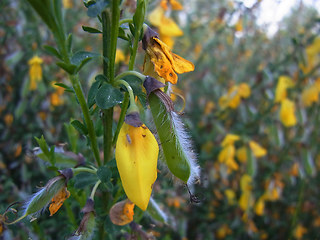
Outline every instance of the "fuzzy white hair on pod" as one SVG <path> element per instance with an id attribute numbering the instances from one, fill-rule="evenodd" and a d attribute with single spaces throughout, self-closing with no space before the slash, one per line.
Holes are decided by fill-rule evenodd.
<path id="1" fill-rule="evenodd" d="M 199 179 L 200 173 L 200 169 L 197 162 L 197 157 L 193 149 L 191 139 L 187 132 L 186 131 L 184 125 L 179 116 L 176 112 L 172 111 L 171 110 L 170 114 L 172 122 L 173 128 L 177 137 L 177 144 L 179 144 L 181 148 L 180 149 L 182 150 L 181 154 L 185 155 L 185 156 L 187 160 L 190 165 L 190 174 L 189 178 L 187 182 L 188 185 L 192 185 L 195 181 Z"/>
<path id="2" fill-rule="evenodd" d="M 38 198 L 41 197 L 39 196 L 45 193 L 43 192 L 47 190 L 46 189 L 45 187 L 42 187 L 40 190 L 30 196 L 29 196 L 28 200 L 25 201 L 22 207 L 22 208 L 24 211 L 23 215 L 26 215 L 29 208 L 30 204 Z M 40 214 L 46 209 L 50 202 L 48 202 L 45 206 L 38 211 L 30 214 L 29 217 L 31 217 L 33 219 L 39 217 Z"/>

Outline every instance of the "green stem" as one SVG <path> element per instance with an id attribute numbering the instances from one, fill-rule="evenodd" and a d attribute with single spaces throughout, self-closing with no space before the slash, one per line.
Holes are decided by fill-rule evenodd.
<path id="1" fill-rule="evenodd" d="M 115 132 L 114 137 L 112 142 L 113 146 L 115 145 L 121 128 L 125 118 L 125 114 L 126 114 L 129 103 L 129 94 L 130 93 L 126 92 L 124 98 L 124 102 L 123 100 L 121 112 L 117 126 L 117 128 Z"/>
<path id="2" fill-rule="evenodd" d="M 98 180 L 94 186 L 91 193 L 90 197 L 93 201 L 94 198 L 94 194 L 95 195 L 97 189 L 101 182 L 101 180 Z"/>
<path id="3" fill-rule="evenodd" d="M 299 188 L 298 202 L 295 210 L 294 215 L 291 222 L 291 226 L 289 238 L 288 238 L 289 240 L 293 238 L 294 232 L 296 225 L 299 213 L 300 213 L 304 197 L 304 193 L 306 189 L 305 188 L 305 179 L 302 179 L 301 177 L 300 182 L 301 180 Z"/>
<path id="4" fill-rule="evenodd" d="M 128 68 L 129 70 L 133 70 L 136 57 L 138 47 L 140 32 L 142 30 L 137 31 L 136 29 L 134 36 L 134 42 L 132 48 L 132 54 L 130 56 L 129 64 Z"/>
<path id="5" fill-rule="evenodd" d="M 119 28 L 120 11 L 119 6 L 119 0 L 115 0 L 111 1 L 112 14 L 111 23 L 111 38 L 110 47 L 109 66 L 110 78 L 109 80 L 112 85 L 113 83 L 115 72 L 115 60 L 117 45 L 118 34 Z"/>
<path id="6" fill-rule="evenodd" d="M 127 23 L 133 23 L 133 19 L 129 18 L 125 19 L 120 20 L 119 24 L 120 26 Z"/>
<path id="7" fill-rule="evenodd" d="M 115 81 L 115 85 L 117 86 L 122 84 L 123 85 L 125 86 L 129 94 L 130 98 L 130 102 L 131 106 L 133 104 L 135 104 L 135 99 L 132 88 L 131 87 L 126 81 L 120 79 L 120 80 Z"/>
<path id="8" fill-rule="evenodd" d="M 79 82 L 78 76 L 74 75 L 70 75 L 70 78 L 75 92 L 81 108 L 83 113 L 84 117 L 88 130 L 91 146 L 95 159 L 97 162 L 98 166 L 101 166 L 101 162 L 99 152 L 97 141 L 97 139 L 93 123 L 90 117 L 88 105 L 87 104 L 84 96 L 83 91 Z"/>
<path id="9" fill-rule="evenodd" d="M 72 169 L 74 175 L 76 175 L 82 172 L 86 172 L 94 174 L 96 174 L 97 170 L 95 169 L 88 168 L 84 167 L 80 167 Z"/>
<path id="10" fill-rule="evenodd" d="M 126 76 L 131 75 L 135 76 L 139 78 L 143 81 L 145 80 L 146 76 L 136 71 L 126 71 L 120 74 L 115 77 L 114 81 L 117 81 L 125 77 Z"/>
<path id="11" fill-rule="evenodd" d="M 26 214 L 24 215 L 12 222 L 4 222 L 4 224 L 8 225 L 12 225 L 20 221 L 26 217 L 28 215 Z"/>

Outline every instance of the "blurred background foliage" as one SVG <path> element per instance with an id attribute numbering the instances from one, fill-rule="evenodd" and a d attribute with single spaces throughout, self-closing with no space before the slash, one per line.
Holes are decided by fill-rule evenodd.
<path id="1" fill-rule="evenodd" d="M 283 20 L 278 30 L 272 35 L 267 33 L 266 27 L 257 24 L 261 1 L 257 1 L 249 9 L 240 1 L 215 0 L 207 1 L 181 1 L 181 7 L 174 9 L 173 1 L 165 8 L 165 1 L 150 1 L 147 22 L 162 34 L 162 38 L 172 45 L 173 51 L 193 62 L 197 70 L 181 75 L 172 95 L 178 112 L 185 106 L 183 118 L 192 137 L 201 167 L 201 181 L 192 188 L 192 192 L 202 201 L 198 204 L 190 204 L 188 191 L 166 174 L 166 170 L 160 165 L 159 181 L 155 183 L 153 196 L 170 218 L 170 224 L 161 224 L 146 214 L 141 218 L 138 212 L 135 216 L 144 229 L 160 239 L 319 239 L 320 214 L 318 182 L 320 175 L 320 107 L 319 102 L 320 80 L 320 19 L 317 10 L 301 1 Z M 32 151 L 37 144 L 34 138 L 43 135 L 48 144 L 81 154 L 87 162 L 91 156 L 86 149 L 86 139 L 70 125 L 70 121 L 82 118 L 75 97 L 53 83 L 67 84 L 65 75 L 54 63 L 54 59 L 45 50 L 44 45 L 53 45 L 53 38 L 26 1 L 4 0 L 0 4 L 0 42 L 0 213 L 12 202 L 20 202 L 55 175 Z M 80 219 L 80 210 L 85 203 L 87 190 L 86 185 L 70 187 L 71 197 L 64 203 L 63 210 L 51 218 L 45 213 L 35 222 L 25 221 L 4 229 L 0 239 L 64 239 L 76 229 Z M 84 33 L 82 26 L 96 27 L 97 21 L 87 16 L 82 2 L 64 1 L 67 29 L 74 34 L 73 38 L 75 49 L 97 52 L 101 52 L 101 35 Z M 87 94 L 96 74 L 103 72 L 99 60 L 93 60 L 82 71 L 81 80 Z M 42 78 L 33 90 L 29 75 L 30 59 L 36 55 L 42 58 Z M 117 56 L 119 73 L 127 65 L 129 51 L 125 41 L 119 39 Z M 124 239 L 129 228 L 113 226 L 108 219 L 106 231 L 110 239 Z M 155 22 L 154 14 L 162 14 L 175 22 L 180 30 L 160 29 L 167 24 Z M 135 0 L 124 0 L 122 17 L 131 16 L 135 8 Z M 95 126 L 97 134 L 101 136 L 101 121 L 95 112 Z M 143 54 L 139 54 L 136 68 L 142 70 Z M 161 6 L 162 12 L 153 12 Z"/>

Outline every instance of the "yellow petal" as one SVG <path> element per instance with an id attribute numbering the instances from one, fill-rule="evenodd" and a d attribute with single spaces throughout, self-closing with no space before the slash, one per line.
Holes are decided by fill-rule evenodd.
<path id="1" fill-rule="evenodd" d="M 251 191 L 252 188 L 251 183 L 252 185 L 252 180 L 251 176 L 250 176 L 246 174 L 245 174 L 241 177 L 240 182 L 240 187 L 242 191 Z"/>
<path id="2" fill-rule="evenodd" d="M 247 98 L 251 95 L 251 91 L 250 86 L 246 83 L 241 83 L 239 86 L 239 95 L 243 98 Z"/>
<path id="3" fill-rule="evenodd" d="M 280 102 L 286 98 L 287 96 L 287 89 L 293 87 L 294 85 L 294 84 L 291 78 L 287 76 L 280 76 L 278 80 L 277 87 L 276 85 L 275 98 L 275 102 Z"/>
<path id="4" fill-rule="evenodd" d="M 51 216 L 57 212 L 63 204 L 66 199 L 69 198 L 70 194 L 70 192 L 66 189 L 68 188 L 62 188 L 52 199 L 51 203 L 49 207 L 50 215 Z"/>
<path id="5" fill-rule="evenodd" d="M 264 214 L 265 202 L 263 197 L 260 197 L 256 204 L 254 209 L 256 214 L 260 216 L 262 216 Z"/>
<path id="6" fill-rule="evenodd" d="M 308 107 L 312 105 L 313 103 L 317 103 L 319 100 L 319 90 L 318 90 L 316 85 L 315 84 L 313 85 L 308 87 L 303 90 L 301 97 L 302 102 L 304 106 Z"/>
<path id="7" fill-rule="evenodd" d="M 153 135 L 146 126 L 136 127 L 124 123 L 120 131 L 116 146 L 116 160 L 118 169 L 124 190 L 128 198 L 140 208 L 146 211 L 152 190 L 153 185 L 157 177 L 157 163 L 159 148 L 156 140 Z"/>
<path id="8" fill-rule="evenodd" d="M 239 161 L 243 163 L 246 163 L 247 159 L 247 147 L 243 146 L 243 147 L 238 148 L 236 152 L 236 156 Z"/>
<path id="9" fill-rule="evenodd" d="M 183 8 L 183 7 L 178 1 L 174 0 L 170 0 L 170 5 L 171 3 L 172 10 L 182 10 Z"/>
<path id="10" fill-rule="evenodd" d="M 160 40 L 156 38 L 153 38 L 159 45 L 162 50 L 165 54 L 171 63 L 174 70 L 176 72 L 179 74 L 187 72 L 194 71 L 194 67 L 193 63 L 171 52 L 169 48 Z"/>
<path id="11" fill-rule="evenodd" d="M 233 134 L 227 134 L 222 143 L 221 142 L 221 146 L 225 146 L 231 144 L 235 144 L 233 143 L 241 138 L 237 135 Z"/>
<path id="12" fill-rule="evenodd" d="M 176 37 L 184 35 L 183 34 L 183 32 L 179 27 L 174 21 L 172 18 L 169 18 L 164 15 L 162 15 L 160 21 L 160 25 L 158 26 L 159 30 L 159 33 L 162 34 L 167 35 L 172 37 Z"/>
<path id="13" fill-rule="evenodd" d="M 148 20 L 150 21 L 151 25 L 158 27 L 161 25 L 161 20 L 163 15 L 164 17 L 164 10 L 159 6 L 155 8 L 149 15 Z"/>
<path id="14" fill-rule="evenodd" d="M 258 158 L 261 157 L 265 156 L 267 153 L 266 149 L 260 146 L 259 144 L 254 141 L 250 141 L 249 144 L 249 145 L 252 151 L 254 156 Z"/>
<path id="15" fill-rule="evenodd" d="M 295 114 L 295 106 L 294 102 L 287 99 L 286 99 L 282 101 L 280 111 L 280 119 L 284 126 L 289 127 L 295 126 L 297 122 Z"/>

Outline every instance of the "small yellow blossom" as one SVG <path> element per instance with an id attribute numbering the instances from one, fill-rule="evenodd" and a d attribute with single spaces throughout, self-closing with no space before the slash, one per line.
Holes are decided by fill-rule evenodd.
<path id="1" fill-rule="evenodd" d="M 298 224 L 294 231 L 294 235 L 296 239 L 302 239 L 304 234 L 308 233 L 307 232 L 307 227 L 306 229 L 303 225 L 299 224 Z"/>
<path id="2" fill-rule="evenodd" d="M 248 151 L 247 147 L 243 146 L 243 147 L 238 148 L 236 152 L 236 156 L 239 161 L 243 163 L 246 163 L 247 159 L 247 151 Z"/>
<path id="3" fill-rule="evenodd" d="M 61 87 L 53 84 L 51 85 L 57 90 L 50 95 L 50 100 L 51 106 L 56 107 L 56 106 L 60 106 L 64 104 L 64 101 L 62 96 L 64 92 L 64 88 Z"/>
<path id="4" fill-rule="evenodd" d="M 234 142 L 239 140 L 241 138 L 237 135 L 233 134 L 227 134 L 223 141 L 222 140 L 221 146 L 228 146 L 226 145 L 234 144 Z"/>
<path id="5" fill-rule="evenodd" d="M 224 163 L 227 166 L 229 170 L 238 170 L 239 168 L 239 167 L 234 158 L 235 154 L 235 147 L 231 144 L 226 146 L 220 151 L 220 152 L 218 156 L 218 160 L 220 163 Z"/>
<path id="6" fill-rule="evenodd" d="M 318 38 L 315 38 L 312 44 L 307 47 L 305 51 L 306 55 L 306 65 L 302 64 L 300 64 L 300 67 L 301 69 L 304 73 L 305 74 L 309 73 L 319 62 L 320 44 L 320 37 L 316 37 Z"/>
<path id="7" fill-rule="evenodd" d="M 287 89 L 293 87 L 294 85 L 294 84 L 291 78 L 287 76 L 280 76 L 278 80 L 278 82 L 276 87 L 275 96 L 275 100 L 274 100 L 277 104 L 279 101 L 279 103 L 285 99 L 286 99 L 287 95 Z"/>
<path id="8" fill-rule="evenodd" d="M 150 71 L 150 61 L 154 67 L 153 71 L 161 78 L 168 82 L 173 83 L 171 84 L 176 84 L 178 78 L 176 73 L 180 74 L 182 73 L 189 72 L 194 70 L 194 65 L 189 61 L 171 52 L 169 48 L 159 39 L 155 37 L 151 38 L 146 50 L 146 55 L 144 67 L 144 72 L 152 72 L 152 68 Z M 148 76 L 153 76 L 151 74 Z"/>
<path id="9" fill-rule="evenodd" d="M 249 210 L 253 205 L 254 201 L 253 200 L 251 191 L 244 191 L 241 195 L 239 201 L 239 205 L 242 210 L 245 211 Z"/>
<path id="10" fill-rule="evenodd" d="M 214 108 L 215 106 L 214 102 L 210 101 L 208 101 L 205 106 L 204 111 L 204 115 L 206 115 L 206 116 L 210 114 Z"/>
<path id="11" fill-rule="evenodd" d="M 223 224 L 217 231 L 216 233 L 216 237 L 219 239 L 225 239 L 228 234 L 229 236 L 232 232 L 232 231 L 227 224 Z"/>
<path id="12" fill-rule="evenodd" d="M 262 216 L 264 214 L 265 202 L 264 196 L 261 196 L 258 200 L 255 205 L 254 210 L 257 215 Z"/>
<path id="13" fill-rule="evenodd" d="M 116 52 L 116 56 L 115 61 L 116 65 L 117 63 L 125 61 L 126 58 L 122 50 L 121 49 L 117 49 Z"/>
<path id="14" fill-rule="evenodd" d="M 319 102 L 319 91 L 316 85 L 311 85 L 303 90 L 301 97 L 302 102 L 304 106 L 308 107 L 315 103 Z"/>
<path id="15" fill-rule="evenodd" d="M 31 90 L 35 90 L 37 87 L 37 82 L 39 82 L 42 78 L 42 69 L 41 65 L 43 62 L 43 61 L 40 57 L 36 56 L 34 56 L 28 61 L 29 67 L 29 74 L 30 82 L 29 89 Z"/>
<path id="16" fill-rule="evenodd" d="M 226 189 L 225 192 L 224 192 L 228 200 L 228 204 L 230 205 L 234 205 L 235 203 L 236 194 L 235 193 L 232 189 Z"/>
<path id="17" fill-rule="evenodd" d="M 242 18 L 239 18 L 235 26 L 235 30 L 238 32 L 242 32 L 243 30 L 243 22 Z"/>
<path id="18" fill-rule="evenodd" d="M 289 172 L 290 175 L 296 177 L 299 175 L 299 165 L 296 161 L 292 166 Z"/>
<path id="19" fill-rule="evenodd" d="M 246 174 L 245 174 L 241 177 L 240 182 L 240 187 L 242 191 L 251 191 L 252 189 L 252 180 L 251 176 L 250 176 Z"/>
<path id="20" fill-rule="evenodd" d="M 172 10 L 182 10 L 183 8 L 183 7 L 178 1 L 174 0 L 161 0 L 160 5 L 164 10 L 168 10 L 168 5 L 170 5 Z"/>
<path id="21" fill-rule="evenodd" d="M 51 216 L 57 212 L 63 204 L 66 199 L 70 197 L 70 193 L 67 189 L 66 187 L 64 188 L 63 188 L 52 198 L 51 203 L 49 207 L 50 215 Z"/>
<path id="22" fill-rule="evenodd" d="M 295 103 L 292 101 L 288 99 L 284 99 L 281 103 L 280 114 L 280 119 L 283 125 L 287 127 L 291 127 L 295 125 L 296 125 L 297 121 L 295 114 Z"/>
<path id="23" fill-rule="evenodd" d="M 230 88 L 226 94 L 219 98 L 219 104 L 221 108 L 225 108 L 229 107 L 233 109 L 235 109 L 240 105 L 242 97 L 243 98 L 248 98 L 251 94 L 251 90 L 249 85 L 245 83 L 241 83 L 240 85 L 235 85 Z"/>
<path id="24" fill-rule="evenodd" d="M 259 145 L 259 144 L 254 141 L 250 141 L 249 144 L 250 147 L 252 151 L 254 156 L 258 158 L 265 156 L 267 154 L 267 150 Z"/>
<path id="25" fill-rule="evenodd" d="M 4 117 L 4 121 L 7 127 L 10 127 L 12 125 L 14 118 L 12 114 L 11 113 L 7 113 Z"/>
<path id="26" fill-rule="evenodd" d="M 73 1 L 71 0 L 63 0 L 62 3 L 63 3 L 63 7 L 66 9 L 69 9 L 73 7 Z"/>

